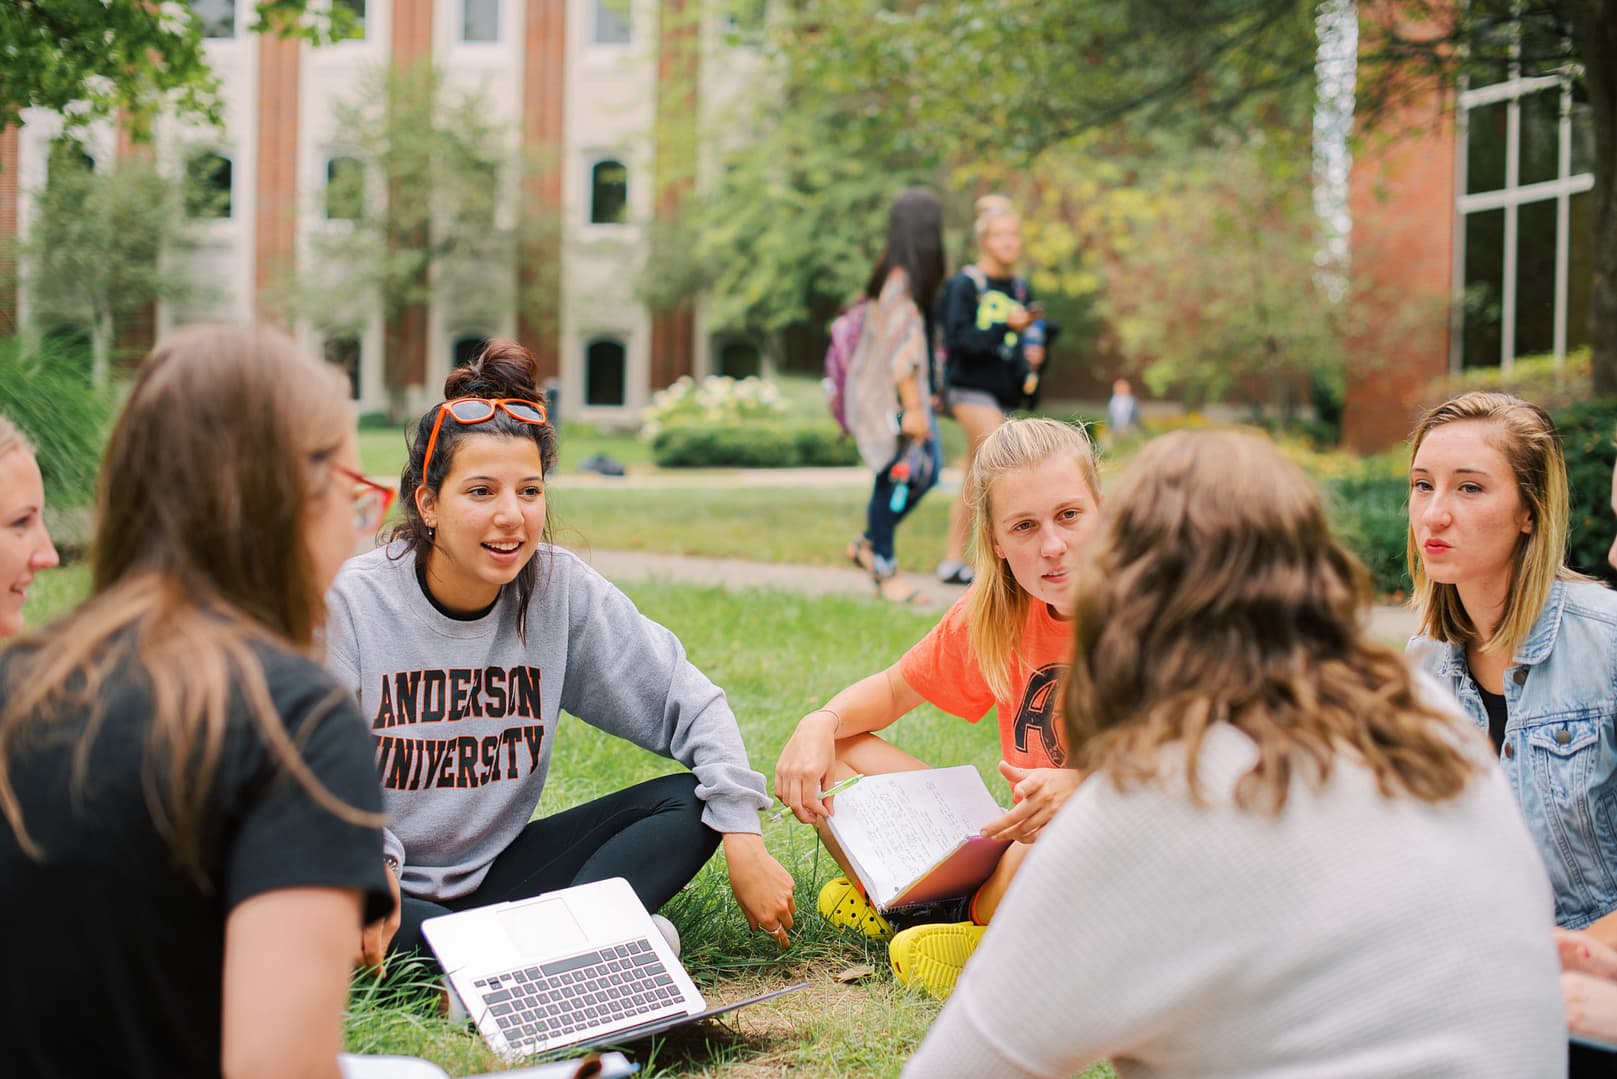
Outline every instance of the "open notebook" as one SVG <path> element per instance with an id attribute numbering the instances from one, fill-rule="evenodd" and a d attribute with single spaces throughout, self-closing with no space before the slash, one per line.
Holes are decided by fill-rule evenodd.
<path id="1" fill-rule="evenodd" d="M 974 766 L 959 766 L 866 776 L 835 796 L 828 824 L 872 902 L 881 910 L 970 895 L 988 878 L 1010 841 L 984 839 L 980 834 L 981 827 L 1003 815 Z"/>

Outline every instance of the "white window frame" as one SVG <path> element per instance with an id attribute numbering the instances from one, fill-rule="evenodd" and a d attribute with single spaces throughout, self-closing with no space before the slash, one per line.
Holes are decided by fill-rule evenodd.
<path id="1" fill-rule="evenodd" d="M 1508 372 L 1514 365 L 1518 258 L 1518 213 L 1523 205 L 1555 199 L 1556 211 L 1556 272 L 1554 286 L 1553 351 L 1557 364 L 1566 357 L 1570 238 L 1570 200 L 1573 195 L 1592 190 L 1594 179 L 1592 172 L 1572 174 L 1571 72 L 1522 78 L 1519 63 L 1512 60 L 1508 79 L 1474 89 L 1466 88 L 1459 93 L 1455 148 L 1453 252 L 1450 316 L 1450 371 L 1460 373 L 1463 364 L 1466 231 L 1468 214 L 1504 209 L 1503 265 L 1500 301 L 1500 368 Z M 1559 90 L 1557 179 L 1523 185 L 1519 184 L 1521 123 L 1520 102 L 1524 97 Z M 1466 195 L 1469 122 L 1471 110 L 1504 102 L 1506 108 L 1505 185 L 1503 189 Z"/>

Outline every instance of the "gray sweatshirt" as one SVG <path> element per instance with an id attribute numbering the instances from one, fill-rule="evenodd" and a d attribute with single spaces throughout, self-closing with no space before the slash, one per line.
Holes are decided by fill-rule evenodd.
<path id="1" fill-rule="evenodd" d="M 643 616 L 623 593 L 566 549 L 540 546 L 540 580 L 527 615 L 527 645 L 516 635 L 516 591 L 508 587 L 485 618 L 465 622 L 444 616 L 426 599 L 416 578 L 413 555 L 391 560 L 383 549 L 351 559 L 342 569 L 328 597 L 327 665 L 356 694 L 371 731 L 388 823 L 383 850 L 400 860 L 402 891 L 423 900 L 461 897 L 478 889 L 491 864 L 535 814 L 561 726 L 561 711 L 691 768 L 698 780 L 704 823 L 718 832 L 760 832 L 757 812 L 769 804 L 763 776 L 750 767 L 737 722 L 723 692 L 690 663 L 673 632 Z"/>

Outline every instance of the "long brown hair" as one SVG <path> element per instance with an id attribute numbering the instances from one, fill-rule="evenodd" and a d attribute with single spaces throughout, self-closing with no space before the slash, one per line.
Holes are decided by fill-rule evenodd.
<path id="1" fill-rule="evenodd" d="M 460 443 L 464 436 L 482 434 L 532 440 L 539 449 L 542 474 L 548 477 L 556 460 L 556 437 L 553 424 L 523 424 L 498 409 L 490 420 L 465 426 L 445 411 L 426 476 L 422 471 L 432 429 L 437 423 L 441 404 L 428 409 L 420 419 L 400 481 L 401 520 L 388 535 L 389 544 L 398 543 L 394 557 L 413 555 L 421 566 L 435 545 L 435 532 L 427 527 L 415 500 L 417 488 L 424 487 L 436 496 L 450 472 Z M 516 398 L 543 403 L 537 387 L 538 362 L 530 351 L 514 340 L 494 338 L 471 363 L 451 370 L 444 384 L 444 401 L 470 397 L 490 399 Z M 542 570 L 537 551 L 509 585 L 517 591 L 516 629 L 520 640 L 526 641 L 526 616 Z M 542 538 L 547 544 L 551 537 L 551 518 L 547 511 Z"/>
<path id="2" fill-rule="evenodd" d="M 1501 648 L 1509 654 L 1525 642 L 1544 607 L 1555 579 L 1579 577 L 1564 566 L 1569 520 L 1570 495 L 1563 448 L 1557 431 L 1547 412 L 1539 406 L 1505 393 L 1477 391 L 1460 395 L 1426 412 L 1411 435 L 1411 461 L 1430 432 L 1449 423 L 1474 421 L 1488 424 L 1492 442 L 1506 458 L 1520 497 L 1534 524 L 1531 531 L 1518 537 L 1510 586 L 1500 623 L 1487 641 L 1474 641 L 1476 627 L 1460 599 L 1456 585 L 1434 582 L 1425 573 L 1411 518 L 1407 532 L 1406 559 L 1414 590 L 1414 602 L 1421 619 L 1421 632 L 1447 643 L 1474 643 L 1486 652 Z"/>
<path id="3" fill-rule="evenodd" d="M 1457 721 L 1421 702 L 1402 656 L 1366 638 L 1360 618 L 1372 594 L 1367 573 L 1330 533 L 1318 496 L 1305 474 L 1260 437 L 1236 431 L 1180 431 L 1148 443 L 1106 505 L 1099 533 L 1088 543 L 1081 568 L 1075 651 L 1064 714 L 1075 768 L 1105 771 L 1121 788 L 1156 778 L 1165 747 L 1183 743 L 1191 797 L 1199 800 L 1196 765 L 1201 742 L 1216 724 L 1230 724 L 1256 742 L 1259 760 L 1235 788 L 1236 805 L 1280 812 L 1294 778 L 1323 785 L 1338 755 L 1354 756 L 1372 771 L 1383 794 L 1406 793 L 1433 803 L 1456 796 L 1479 765 L 1465 754 Z"/>
<path id="4" fill-rule="evenodd" d="M 1011 418 L 989 434 L 979 446 L 963 488 L 963 499 L 972 511 L 971 554 L 975 578 L 968 603 L 971 646 L 987 684 L 997 698 L 1008 696 L 1012 672 L 1022 645 L 1022 634 L 1032 597 L 1017 583 L 1008 563 L 995 553 L 993 531 L 993 489 L 1002 476 L 1034 467 L 1051 458 L 1069 457 L 1078 464 L 1098 505 L 1100 497 L 1099 476 L 1092 444 L 1082 428 L 1046 418 Z"/>
<path id="5" fill-rule="evenodd" d="M 151 736 L 141 767 L 147 806 L 181 864 L 205 887 L 199 841 L 231 714 L 244 702 L 273 754 L 328 810 L 355 822 L 380 823 L 331 796 L 307 768 L 279 718 L 254 647 L 269 642 L 310 650 L 325 609 L 304 533 L 310 501 L 332 481 L 330 462 L 353 424 L 345 382 L 334 368 L 307 357 L 284 335 L 272 330 L 200 325 L 168 336 L 147 357 L 112 431 L 101 472 L 91 564 L 92 597 L 75 612 L 41 633 L 19 639 L 0 719 L 0 807 L 23 847 L 35 857 L 45 856 L 26 831 L 10 773 L 15 755 L 36 732 L 86 716 L 74 753 L 74 783 L 84 783 L 90 746 L 103 720 L 108 683 L 135 666 L 149 685 L 152 701 Z"/>

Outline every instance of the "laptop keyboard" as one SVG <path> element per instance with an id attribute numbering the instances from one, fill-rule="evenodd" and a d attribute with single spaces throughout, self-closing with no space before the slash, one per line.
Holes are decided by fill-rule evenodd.
<path id="1" fill-rule="evenodd" d="M 597 1027 L 620 1025 L 626 1018 L 646 1021 L 685 1007 L 674 980 L 645 938 L 560 960 L 521 968 L 473 982 L 483 1007 L 493 1016 L 509 1044 L 518 1049 L 536 1049 L 553 1041 L 571 1042 Z M 480 1014 L 474 1004 L 472 1014 Z"/>

